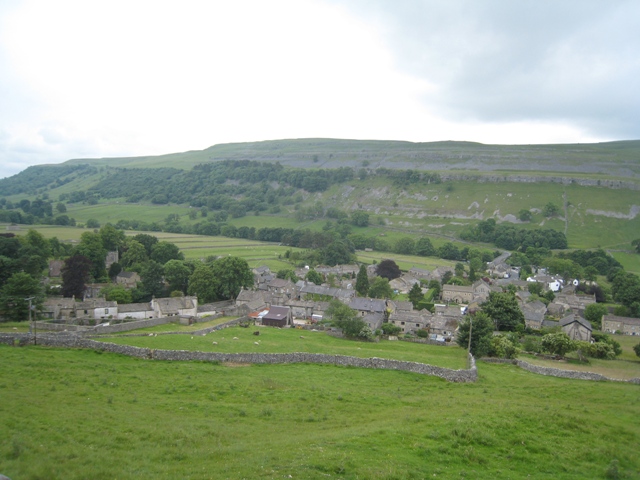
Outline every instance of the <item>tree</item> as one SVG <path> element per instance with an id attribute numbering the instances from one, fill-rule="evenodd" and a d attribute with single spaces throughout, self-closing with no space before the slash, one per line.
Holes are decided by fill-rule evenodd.
<path id="1" fill-rule="evenodd" d="M 187 291 L 189 277 L 192 273 L 191 269 L 183 260 L 169 260 L 164 266 L 164 277 L 169 286 L 169 291 L 181 291 L 184 295 Z"/>
<path id="2" fill-rule="evenodd" d="M 112 224 L 108 223 L 99 229 L 99 233 L 102 239 L 103 244 L 104 248 L 108 251 L 117 251 L 124 245 L 125 241 L 125 236 L 123 231 L 116 229 Z"/>
<path id="3" fill-rule="evenodd" d="M 220 300 L 219 293 L 219 281 L 216 277 L 213 267 L 213 264 L 200 264 L 195 267 L 194 271 L 189 278 L 188 287 L 188 294 L 198 296 L 198 302 L 202 304 Z"/>
<path id="4" fill-rule="evenodd" d="M 415 242 L 412 238 L 408 237 L 401 237 L 396 243 L 395 248 L 395 252 L 399 254 L 413 255 L 416 253 L 416 249 Z"/>
<path id="5" fill-rule="evenodd" d="M 352 253 L 352 248 L 350 244 L 347 240 L 334 240 L 322 250 L 322 259 L 325 264 L 332 266 L 340 264 L 346 264 L 351 262 L 353 258 Z"/>
<path id="6" fill-rule="evenodd" d="M 528 292 L 535 295 L 542 296 L 544 292 L 543 293 L 544 288 L 542 283 L 538 282 L 528 282 L 527 287 Z"/>
<path id="7" fill-rule="evenodd" d="M 43 289 L 39 281 L 27 273 L 19 272 L 11 276 L 0 290 L 0 309 L 4 318 L 10 321 L 25 321 L 29 319 L 29 298 L 33 297 L 31 301 L 32 311 L 40 310 L 44 299 Z"/>
<path id="8" fill-rule="evenodd" d="M 492 320 L 484 312 L 479 312 L 474 315 L 466 317 L 459 325 L 458 333 L 456 337 L 456 343 L 460 346 L 466 349 L 469 345 L 469 334 L 471 330 L 471 353 L 476 357 L 481 357 L 489 354 L 491 346 L 491 339 L 493 335 L 494 326 Z"/>
<path id="9" fill-rule="evenodd" d="M 397 264 L 393 260 L 385 259 L 378 264 L 376 268 L 376 274 L 381 277 L 392 280 L 401 276 L 401 271 Z"/>
<path id="10" fill-rule="evenodd" d="M 396 325 L 392 323 L 383 323 L 381 328 L 383 333 L 386 335 L 398 335 L 402 331 L 401 327 Z"/>
<path id="11" fill-rule="evenodd" d="M 168 242 L 164 241 L 160 241 L 152 247 L 150 258 L 155 261 L 162 265 L 166 264 L 170 260 L 184 260 L 184 255 L 175 244 Z"/>
<path id="12" fill-rule="evenodd" d="M 523 312 L 519 308 L 515 295 L 508 292 L 490 292 L 489 297 L 481 306 L 483 311 L 494 321 L 496 330 L 503 331 L 515 331 L 519 326 L 523 328 L 525 324 Z"/>
<path id="13" fill-rule="evenodd" d="M 61 273 L 62 279 L 62 287 L 61 292 L 64 297 L 74 297 L 79 299 L 83 298 L 86 285 L 90 279 L 90 273 L 92 269 L 92 264 L 90 259 L 82 255 L 75 255 L 66 259 Z"/>
<path id="14" fill-rule="evenodd" d="M 543 207 L 542 214 L 547 218 L 553 217 L 556 216 L 560 213 L 560 208 L 556 205 L 551 202 L 549 202 Z"/>
<path id="15" fill-rule="evenodd" d="M 51 247 L 49 241 L 41 234 L 34 230 L 30 229 L 25 236 L 19 237 L 20 244 L 19 255 L 19 264 L 21 269 L 25 272 L 37 278 L 41 277 L 42 271 L 48 266 L 48 259 L 51 254 Z"/>
<path id="16" fill-rule="evenodd" d="M 145 263 L 148 259 L 147 252 L 143 244 L 133 239 L 130 238 L 126 240 L 124 248 L 125 250 L 120 260 L 121 265 L 125 268 L 129 267 L 137 263 Z"/>
<path id="17" fill-rule="evenodd" d="M 276 276 L 277 278 L 282 279 L 289 280 L 294 283 L 298 282 L 298 278 L 293 269 L 282 269 L 277 271 Z"/>
<path id="18" fill-rule="evenodd" d="M 125 304 L 132 303 L 132 293 L 121 285 L 115 285 L 111 284 L 101 289 L 100 293 L 104 296 L 106 300 L 111 301 L 115 301 L 119 304 Z"/>
<path id="19" fill-rule="evenodd" d="M 636 356 L 640 357 L 640 343 L 639 343 L 633 347 L 634 351 L 636 355 Z"/>
<path id="20" fill-rule="evenodd" d="M 389 283 L 389 280 L 383 277 L 377 277 L 374 278 L 369 289 L 368 295 L 373 298 L 387 299 L 393 297 L 393 292 Z"/>
<path id="21" fill-rule="evenodd" d="M 369 287 L 369 281 L 366 267 L 365 265 L 361 265 L 358 273 L 356 279 L 356 283 L 355 287 L 356 291 L 359 295 L 363 297 L 368 295 Z"/>
<path id="22" fill-rule="evenodd" d="M 364 321 L 358 317 L 355 311 L 346 305 L 336 300 L 332 300 L 329 306 L 325 312 L 325 316 L 337 327 L 341 329 L 344 335 L 349 338 L 367 338 L 371 336 L 370 330 Z"/>
<path id="23" fill-rule="evenodd" d="M 143 267 L 140 273 L 142 288 L 147 295 L 148 296 L 163 297 L 165 288 L 163 276 L 164 272 L 163 265 L 153 260 L 149 260 Z"/>
<path id="24" fill-rule="evenodd" d="M 67 208 L 65 204 L 61 202 L 60 202 L 56 204 L 56 209 L 58 213 L 62 214 L 67 212 Z"/>
<path id="25" fill-rule="evenodd" d="M 436 251 L 429 238 L 425 237 L 421 237 L 416 243 L 415 248 L 416 254 L 420 256 L 435 256 Z"/>
<path id="26" fill-rule="evenodd" d="M 456 277 L 463 277 L 465 269 L 463 264 L 459 262 L 457 263 L 456 263 L 454 268 Z"/>
<path id="27" fill-rule="evenodd" d="M 254 282 L 254 276 L 247 262 L 243 258 L 231 256 L 227 256 L 216 260 L 213 264 L 213 271 L 219 283 L 218 293 L 221 299 L 235 299 L 243 288 L 249 288 L 253 286 Z"/>
<path id="28" fill-rule="evenodd" d="M 323 283 L 323 279 L 321 274 L 316 271 L 315 269 L 311 268 L 307 273 L 305 276 L 305 280 L 306 280 L 315 284 L 316 285 L 320 285 Z"/>
<path id="29" fill-rule="evenodd" d="M 601 304 L 595 303 L 587 305 L 584 312 L 585 319 L 592 323 L 594 328 L 599 329 L 601 328 L 602 317 L 608 313 L 607 307 Z"/>
<path id="30" fill-rule="evenodd" d="M 100 224 L 98 220 L 94 218 L 89 218 L 86 223 L 86 227 L 89 228 L 93 229 L 100 228 Z"/>
<path id="31" fill-rule="evenodd" d="M 532 219 L 532 214 L 529 210 L 525 209 L 521 209 L 518 213 L 518 219 L 523 222 L 530 222 Z"/>
<path id="32" fill-rule="evenodd" d="M 153 246 L 159 242 L 158 238 L 154 236 L 147 234 L 137 234 L 131 238 L 136 241 L 143 245 L 145 249 L 148 257 L 150 256 L 152 251 Z"/>
<path id="33" fill-rule="evenodd" d="M 122 267 L 120 263 L 116 262 L 115 262 L 110 265 L 108 272 L 108 275 L 111 280 L 114 281 L 118 274 L 122 272 Z"/>
<path id="34" fill-rule="evenodd" d="M 557 355 L 562 357 L 568 353 L 577 349 L 577 345 L 575 341 L 571 340 L 569 336 L 564 332 L 557 332 L 544 335 L 541 342 L 542 348 L 546 351 L 554 355 Z"/>
<path id="35" fill-rule="evenodd" d="M 635 247 L 636 253 L 640 253 L 640 238 L 638 239 L 636 239 L 631 242 L 631 245 Z"/>
<path id="36" fill-rule="evenodd" d="M 82 233 L 80 242 L 76 247 L 74 251 L 74 255 L 81 255 L 86 257 L 90 260 L 92 265 L 90 273 L 93 278 L 97 281 L 107 277 L 107 273 L 105 265 L 105 260 L 107 251 L 104 247 L 101 236 L 97 233 L 89 232 Z"/>
<path id="37" fill-rule="evenodd" d="M 369 214 L 363 211 L 356 211 L 351 214 L 351 223 L 355 226 L 363 227 L 367 227 L 369 224 Z"/>
<path id="38" fill-rule="evenodd" d="M 424 295 L 421 288 L 419 283 L 414 283 L 408 294 L 408 297 L 411 302 L 416 310 L 420 301 L 424 300 Z"/>

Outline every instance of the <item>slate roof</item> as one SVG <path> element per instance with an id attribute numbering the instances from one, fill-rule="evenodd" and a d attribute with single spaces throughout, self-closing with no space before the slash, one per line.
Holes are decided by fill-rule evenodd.
<path id="1" fill-rule="evenodd" d="M 194 304 L 191 297 L 174 297 L 170 298 L 159 298 L 155 299 L 156 304 L 161 312 L 164 314 L 178 314 L 180 309 L 190 309 L 194 308 Z"/>
<path id="2" fill-rule="evenodd" d="M 290 311 L 290 307 L 278 306 L 271 306 L 268 313 L 263 316 L 263 321 L 264 319 L 273 320 L 278 320 L 287 319 Z"/>
<path id="3" fill-rule="evenodd" d="M 94 299 L 88 299 L 84 301 L 76 303 L 76 310 L 86 310 L 98 308 L 117 308 L 118 306 L 117 301 L 107 301 L 103 298 L 98 298 Z"/>
<path id="4" fill-rule="evenodd" d="M 578 315 L 572 314 L 560 320 L 560 326 L 563 327 L 572 323 L 576 322 L 588 329 L 589 331 L 593 330 L 590 322 L 583 318 Z"/>
<path id="5" fill-rule="evenodd" d="M 359 311 L 376 312 L 384 312 L 386 308 L 386 303 L 384 300 L 358 297 L 355 297 L 350 299 L 349 306 L 351 308 Z"/>
<path id="6" fill-rule="evenodd" d="M 151 305 L 148 303 L 132 303 L 130 304 L 122 304 L 118 305 L 118 313 L 127 313 L 152 311 Z"/>

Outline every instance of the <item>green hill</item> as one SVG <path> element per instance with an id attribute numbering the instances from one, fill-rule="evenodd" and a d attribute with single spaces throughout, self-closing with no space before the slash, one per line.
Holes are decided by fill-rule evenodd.
<path id="1" fill-rule="evenodd" d="M 439 142 L 427 143 L 318 139 L 299 139 L 217 145 L 204 150 L 158 156 L 74 160 L 58 165 L 35 166 L 0 182 L 1 221 L 24 223 L 84 223 L 93 218 L 101 223 L 123 221 L 121 228 L 161 229 L 176 233 L 218 234 L 228 224 L 226 235 L 234 235 L 233 228 L 268 227 L 321 230 L 327 222 L 339 223 L 356 210 L 369 214 L 368 228 L 354 227 L 354 233 L 372 236 L 383 236 L 392 241 L 405 235 L 430 235 L 435 238 L 456 239 L 463 230 L 489 218 L 525 229 L 551 228 L 566 234 L 571 248 L 608 248 L 623 256 L 640 230 L 640 140 L 594 144 L 554 145 L 486 145 L 468 142 Z M 548 218 L 541 213 L 548 203 L 557 207 L 558 214 Z M 63 202 L 67 210 L 62 217 L 53 210 L 54 202 Z M 519 220 L 523 211 L 529 211 L 531 219 Z M 25 204 L 26 200 L 38 203 L 37 208 Z"/>

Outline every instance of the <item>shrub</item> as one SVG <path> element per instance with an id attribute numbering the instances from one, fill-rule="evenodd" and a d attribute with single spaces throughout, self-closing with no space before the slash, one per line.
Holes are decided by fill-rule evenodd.
<path id="1" fill-rule="evenodd" d="M 382 328 L 382 332 L 386 335 L 396 335 L 400 333 L 402 329 L 398 326 L 391 323 L 383 323 Z"/>
<path id="2" fill-rule="evenodd" d="M 505 358 L 511 359 L 516 357 L 520 350 L 513 342 L 510 338 L 504 335 L 497 335 L 492 338 L 490 344 L 489 355 L 494 357 Z"/>

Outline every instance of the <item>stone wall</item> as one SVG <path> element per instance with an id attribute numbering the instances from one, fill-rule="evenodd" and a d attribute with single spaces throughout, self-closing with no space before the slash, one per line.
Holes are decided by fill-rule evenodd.
<path id="1" fill-rule="evenodd" d="M 490 363 L 507 363 L 515 365 L 530 372 L 541 375 L 592 381 L 620 381 L 637 384 L 640 384 L 640 378 L 635 378 L 628 380 L 624 380 L 609 378 L 597 373 L 569 370 L 564 370 L 556 368 L 534 365 L 522 360 L 516 359 L 482 358 L 482 361 Z"/>
<path id="2" fill-rule="evenodd" d="M 173 361 L 191 361 L 224 362 L 259 364 L 282 364 L 305 363 L 324 364 L 376 369 L 385 369 L 405 371 L 439 377 L 452 382 L 475 382 L 477 378 L 477 371 L 472 356 L 470 360 L 470 370 L 454 370 L 420 363 L 377 358 L 362 358 L 347 356 L 306 353 L 239 353 L 235 354 L 227 353 L 162 350 L 149 349 L 96 341 L 73 335 L 47 335 L 38 337 L 38 345 L 68 348 L 85 348 L 121 354 L 139 358 Z M 33 344 L 33 336 L 26 334 L 0 334 L 0 344 L 19 346 Z"/>

